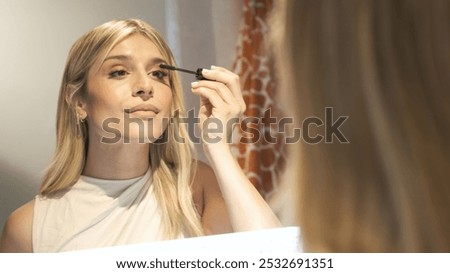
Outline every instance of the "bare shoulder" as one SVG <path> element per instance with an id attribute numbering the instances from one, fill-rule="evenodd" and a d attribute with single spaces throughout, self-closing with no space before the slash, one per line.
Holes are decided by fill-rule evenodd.
<path id="1" fill-rule="evenodd" d="M 198 160 L 196 166 L 194 173 L 193 186 L 192 186 L 194 193 L 194 199 L 200 200 L 203 205 L 207 198 L 211 196 L 211 194 L 220 193 L 220 191 L 215 174 L 212 168 L 205 162 Z"/>
<path id="2" fill-rule="evenodd" d="M 199 160 L 198 162 L 197 160 L 197 168 L 195 174 L 194 183 L 201 187 L 210 187 L 212 183 L 212 182 L 216 182 L 213 184 L 217 184 L 216 179 L 214 172 L 210 166 L 204 162 Z"/>
<path id="3" fill-rule="evenodd" d="M 194 178 L 193 176 L 192 191 L 193 197 L 197 210 L 201 216 L 203 215 L 204 207 L 204 197 L 205 190 L 204 186 L 208 180 L 208 176 L 214 176 L 214 174 L 210 167 L 205 163 L 201 161 L 197 161 L 195 165 L 197 167 L 193 170 Z"/>
<path id="4" fill-rule="evenodd" d="M 202 218 L 202 223 L 206 234 L 216 234 L 232 232 L 232 230 L 229 218 L 227 207 L 223 198 L 217 179 L 213 170 L 209 165 L 201 161 L 198 160 L 196 172 L 194 178 L 194 192 L 201 192 L 201 207 L 199 211 Z"/>
<path id="5" fill-rule="evenodd" d="M 0 252 L 8 252 L 12 253 L 21 252 L 32 252 L 32 227 L 34 211 L 34 200 L 32 200 L 17 209 L 10 215 L 5 224 L 0 242 Z"/>

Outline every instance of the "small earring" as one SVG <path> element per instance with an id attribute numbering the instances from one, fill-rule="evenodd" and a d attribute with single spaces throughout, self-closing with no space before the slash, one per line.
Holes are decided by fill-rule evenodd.
<path id="1" fill-rule="evenodd" d="M 87 115 L 78 114 L 77 112 L 77 122 L 80 123 L 78 122 L 84 123 L 86 119 Z"/>
<path id="2" fill-rule="evenodd" d="M 85 133 L 86 128 L 85 124 L 86 116 L 83 118 L 81 114 L 76 113 L 76 129 L 75 127 L 76 135 L 79 137 L 83 137 Z"/>
<path id="3" fill-rule="evenodd" d="M 76 123 L 77 127 L 80 126 L 80 118 L 78 114 L 76 114 Z"/>

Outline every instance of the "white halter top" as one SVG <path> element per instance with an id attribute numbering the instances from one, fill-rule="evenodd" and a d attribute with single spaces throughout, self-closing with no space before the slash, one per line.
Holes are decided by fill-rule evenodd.
<path id="1" fill-rule="evenodd" d="M 158 241 L 163 239 L 161 217 L 161 213 L 154 195 L 150 168 L 144 176 L 127 180 L 105 180 L 85 176 L 81 176 L 74 186 L 59 197 L 46 198 L 41 196 L 36 196 L 35 201 L 32 236 L 33 252 L 56 252 L 95 248 L 146 242 Z"/>

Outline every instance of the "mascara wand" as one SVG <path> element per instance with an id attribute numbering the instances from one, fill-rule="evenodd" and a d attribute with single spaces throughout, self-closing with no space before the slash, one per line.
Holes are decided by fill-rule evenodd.
<path id="1" fill-rule="evenodd" d="M 202 71 L 203 70 L 202 68 L 198 68 L 197 71 L 193 71 L 181 68 L 179 68 L 165 64 L 160 64 L 160 68 L 171 70 L 175 70 L 187 73 L 193 74 L 195 75 L 197 80 L 209 80 L 204 77 L 203 78 Z"/>

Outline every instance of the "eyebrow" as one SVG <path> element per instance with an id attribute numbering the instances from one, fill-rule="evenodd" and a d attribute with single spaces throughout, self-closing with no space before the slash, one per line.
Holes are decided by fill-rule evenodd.
<path id="1" fill-rule="evenodd" d="M 109 60 L 115 60 L 128 61 L 132 58 L 130 56 L 126 55 L 111 55 L 113 56 L 109 56 L 104 59 L 103 62 L 104 63 Z M 156 64 L 167 63 L 167 61 L 161 58 L 157 57 L 153 58 L 150 61 L 151 64 Z"/>

